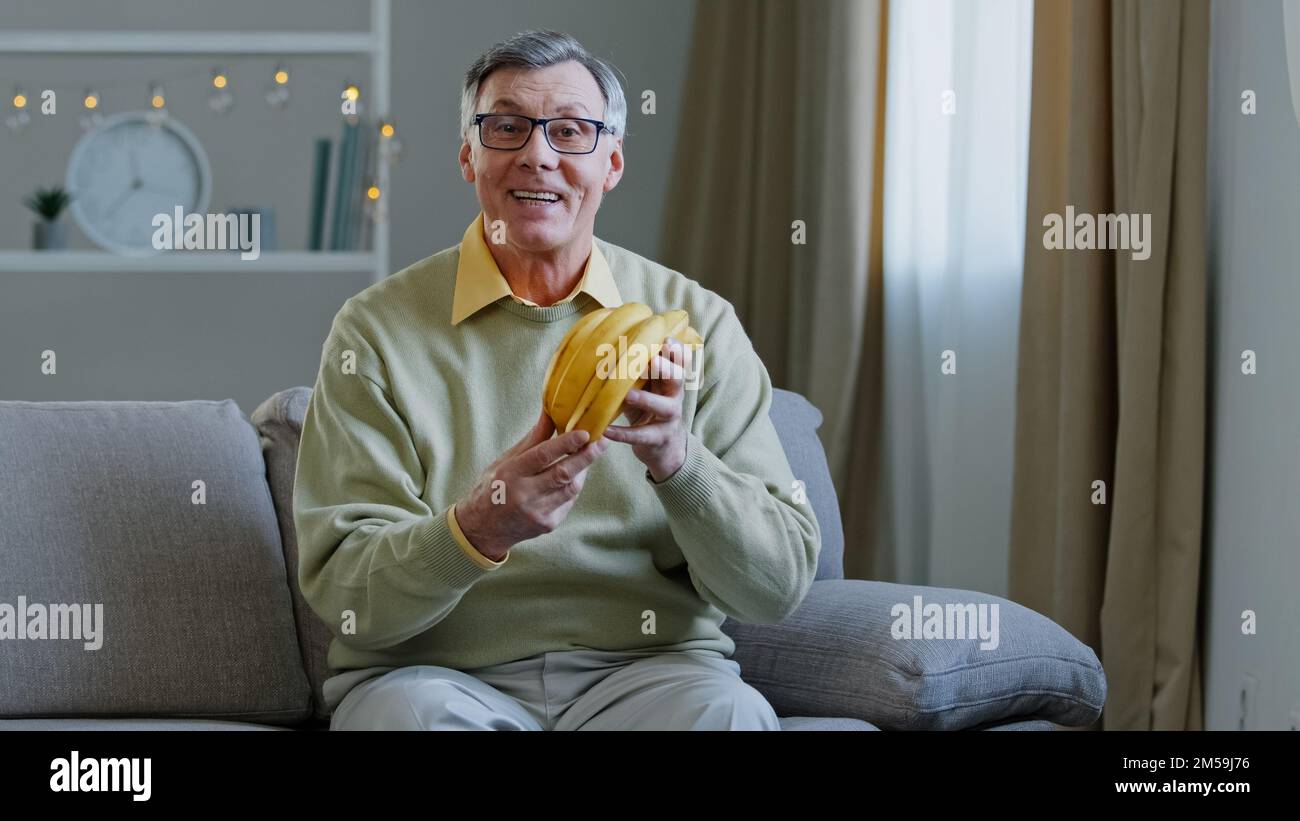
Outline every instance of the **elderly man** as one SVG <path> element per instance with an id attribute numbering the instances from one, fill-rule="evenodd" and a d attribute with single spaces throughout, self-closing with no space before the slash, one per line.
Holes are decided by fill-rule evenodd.
<path id="1" fill-rule="evenodd" d="M 678 273 L 593 236 L 602 197 L 622 178 L 626 101 L 612 69 L 567 35 L 535 30 L 496 45 L 467 70 L 461 106 L 460 167 L 482 206 L 460 242 L 347 299 L 331 326 L 302 433 L 294 501 L 302 592 L 334 632 L 324 692 L 336 729 L 780 729 L 774 710 L 742 677 L 722 621 L 777 623 L 795 609 L 813 581 L 820 547 L 820 531 L 810 506 L 793 501 L 795 481 L 769 417 L 770 380 L 729 303 Z M 696 390 L 686 389 L 684 346 L 671 339 L 652 379 L 625 399 L 629 425 L 613 425 L 595 442 L 584 431 L 558 432 L 540 405 L 545 365 L 566 331 L 584 314 L 626 301 L 643 302 L 656 312 L 685 308 L 705 341 Z"/>

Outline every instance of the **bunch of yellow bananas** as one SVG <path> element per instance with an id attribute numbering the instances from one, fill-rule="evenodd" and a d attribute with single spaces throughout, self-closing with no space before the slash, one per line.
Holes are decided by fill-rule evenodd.
<path id="1" fill-rule="evenodd" d="M 559 431 L 565 433 L 578 429 L 586 430 L 593 441 L 599 438 L 618 415 L 629 390 L 642 387 L 647 380 L 646 373 L 668 337 L 673 337 L 688 345 L 702 344 L 702 338 L 689 324 L 689 314 L 683 310 L 674 310 L 657 315 L 643 303 L 629 302 L 615 308 L 602 308 L 584 316 L 568 331 L 551 358 L 544 381 L 543 406 Z"/>

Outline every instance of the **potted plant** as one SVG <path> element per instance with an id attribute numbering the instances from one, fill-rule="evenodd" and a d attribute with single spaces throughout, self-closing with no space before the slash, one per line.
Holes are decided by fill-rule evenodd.
<path id="1" fill-rule="evenodd" d="M 72 198 L 63 188 L 56 186 L 48 189 L 38 189 L 25 199 L 25 204 L 41 218 L 34 224 L 33 241 L 35 250 L 58 250 L 66 247 L 67 232 L 65 223 L 58 221 L 60 215 Z"/>

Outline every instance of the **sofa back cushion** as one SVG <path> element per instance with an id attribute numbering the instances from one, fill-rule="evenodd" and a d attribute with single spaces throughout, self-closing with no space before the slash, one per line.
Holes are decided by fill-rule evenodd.
<path id="1" fill-rule="evenodd" d="M 820 525 L 822 543 L 816 580 L 843 578 L 843 558 L 844 540 L 837 495 L 831 477 L 825 452 L 817 432 L 823 420 L 822 413 L 801 394 L 774 388 L 772 404 L 769 415 L 773 422 L 795 478 L 804 483 L 806 494 Z"/>
<path id="2" fill-rule="evenodd" d="M 279 533 L 256 433 L 233 400 L 168 402 L 0 402 L 0 657 L 0 717 L 125 716 L 213 718 L 274 724 L 300 723 L 310 712 L 309 688 L 298 647 Z"/>
<path id="3" fill-rule="evenodd" d="M 298 577 L 298 551 L 292 506 L 298 447 L 303 423 L 312 388 L 297 387 L 280 391 L 263 402 L 250 417 L 260 437 L 267 473 L 267 478 L 275 505 L 286 564 L 290 569 L 289 578 L 294 614 L 297 620 L 300 646 L 313 696 L 313 714 L 318 721 L 327 721 L 330 715 L 321 690 L 323 683 L 330 675 L 327 660 L 328 649 L 333 636 L 330 628 L 310 607 L 303 596 Z"/>

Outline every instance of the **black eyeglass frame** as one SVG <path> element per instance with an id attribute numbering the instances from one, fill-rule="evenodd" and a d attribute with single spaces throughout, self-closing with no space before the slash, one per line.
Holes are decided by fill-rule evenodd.
<path id="1" fill-rule="evenodd" d="M 575 117 L 532 118 L 524 115 L 502 112 L 476 113 L 473 122 L 477 128 L 480 139 L 480 144 L 491 150 L 516 151 L 527 145 L 537 125 L 542 125 L 544 138 L 550 148 L 558 153 L 569 155 L 586 155 L 594 152 L 599 144 L 599 136 L 602 131 L 614 132 L 603 121 L 589 118 Z M 583 152 L 567 151 L 556 148 L 550 141 L 549 132 L 546 126 L 550 121 L 573 120 L 584 122 L 597 127 L 596 138 L 591 149 Z M 482 136 L 482 122 L 489 116 L 508 116 L 526 120 L 530 123 L 530 130 L 521 144 L 515 148 L 504 148 L 487 145 Z"/>

